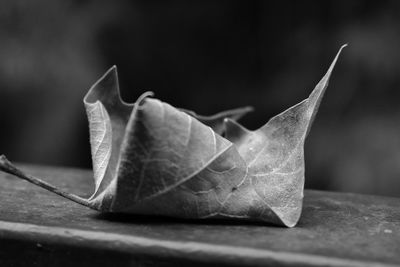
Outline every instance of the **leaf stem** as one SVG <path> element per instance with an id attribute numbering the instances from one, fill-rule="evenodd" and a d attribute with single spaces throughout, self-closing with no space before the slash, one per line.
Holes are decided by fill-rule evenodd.
<path id="1" fill-rule="evenodd" d="M 70 193 L 64 191 L 38 178 L 28 174 L 26 174 L 14 165 L 2 154 L 0 157 L 0 170 L 18 177 L 31 183 L 63 197 L 70 200 L 82 205 L 89 207 L 91 207 L 90 202 L 86 199 Z"/>

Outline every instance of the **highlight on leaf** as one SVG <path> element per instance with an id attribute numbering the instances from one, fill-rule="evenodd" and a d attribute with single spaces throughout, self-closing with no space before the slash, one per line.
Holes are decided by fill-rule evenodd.
<path id="1" fill-rule="evenodd" d="M 37 178 L 24 173 L 7 160 L 5 156 L 0 156 L 0 169 L 85 206 L 104 212 L 119 212 L 146 215 L 160 215 L 184 218 L 224 218 L 262 221 L 290 227 L 295 226 L 301 216 L 304 184 L 304 143 L 325 91 L 333 68 L 344 45 L 340 49 L 326 73 L 307 99 L 277 115 L 256 131 L 250 131 L 235 121 L 253 109 L 246 107 L 222 112 L 212 116 L 202 116 L 190 111 L 176 108 L 152 97 L 152 92 L 145 93 L 133 104 L 126 103 L 120 98 L 117 70 L 113 67 L 91 87 L 84 99 L 89 125 L 95 190 L 91 197 L 86 199 L 65 192 Z"/>

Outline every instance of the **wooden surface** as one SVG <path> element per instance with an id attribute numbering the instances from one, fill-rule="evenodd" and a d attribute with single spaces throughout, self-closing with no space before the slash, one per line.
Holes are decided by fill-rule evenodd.
<path id="1" fill-rule="evenodd" d="M 64 199 L 60 197 L 12 176 L 0 172 L 0 266 L 94 266 L 185 266 L 189 265 L 198 266 L 205 264 L 219 266 L 231 265 L 248 266 L 394 266 L 400 265 L 400 199 L 361 195 L 314 191 L 306 191 L 302 217 L 298 225 L 291 229 L 268 225 L 222 221 L 177 220 L 168 218 L 102 214 Z M 91 171 L 62 168 L 52 168 L 27 166 L 25 170 L 74 193 L 89 195 L 92 190 Z"/>

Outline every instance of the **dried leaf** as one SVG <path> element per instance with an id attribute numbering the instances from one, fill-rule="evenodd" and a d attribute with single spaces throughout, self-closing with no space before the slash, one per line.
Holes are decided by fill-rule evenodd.
<path id="1" fill-rule="evenodd" d="M 1 169 L 41 186 L 80 203 L 103 212 L 118 212 L 154 215 L 161 215 L 185 218 L 234 218 L 263 221 L 291 227 L 297 223 L 301 215 L 304 181 L 304 143 L 327 85 L 331 73 L 343 46 L 339 51 L 327 72 L 308 98 L 271 119 L 266 125 L 254 131 L 248 130 L 235 121 L 252 109 L 248 107 L 224 112 L 208 117 L 198 115 L 191 111 L 179 109 L 151 97 L 153 93 L 145 93 L 133 104 L 127 104 L 120 99 L 116 67 L 111 68 L 89 91 L 84 100 L 89 122 L 95 187 L 93 195 L 87 200 L 60 191 L 37 178 L 25 174 L 18 170 L 3 156 L 0 160 Z"/>

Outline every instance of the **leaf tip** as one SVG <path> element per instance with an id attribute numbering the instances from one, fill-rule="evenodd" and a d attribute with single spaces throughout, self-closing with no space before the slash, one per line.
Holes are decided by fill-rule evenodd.
<path id="1" fill-rule="evenodd" d="M 247 113 L 248 112 L 253 112 L 254 111 L 254 107 L 250 106 L 246 106 L 244 107 L 243 108 L 243 112 Z"/>
<path id="2" fill-rule="evenodd" d="M 118 66 L 114 65 L 113 66 L 109 68 L 106 72 L 99 80 L 102 80 L 111 74 L 117 75 L 117 67 Z"/>
<path id="3" fill-rule="evenodd" d="M 152 97 L 154 96 L 154 92 L 150 91 L 148 91 L 144 93 L 139 96 L 136 102 L 139 106 L 147 97 Z"/>
<path id="4" fill-rule="evenodd" d="M 341 46 L 334 59 L 333 62 L 332 62 L 327 74 L 331 75 L 330 74 L 333 70 L 334 66 L 335 66 L 338 59 L 343 49 L 348 46 L 347 42 L 346 44 L 344 44 Z"/>
<path id="5" fill-rule="evenodd" d="M 341 47 L 340 47 L 336 57 L 335 60 L 335 62 L 340 54 L 341 54 L 342 50 L 348 46 L 348 43 L 343 44 Z"/>
<path id="6" fill-rule="evenodd" d="M 108 74 L 112 73 L 117 76 L 118 76 L 117 66 L 116 65 L 112 65 L 111 68 L 105 73 Z"/>

